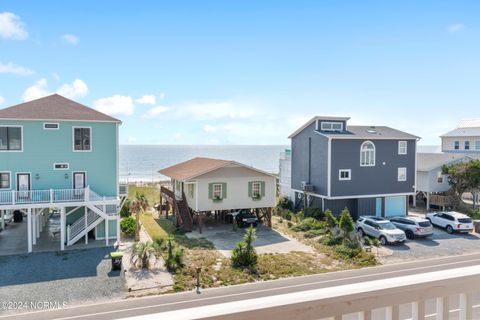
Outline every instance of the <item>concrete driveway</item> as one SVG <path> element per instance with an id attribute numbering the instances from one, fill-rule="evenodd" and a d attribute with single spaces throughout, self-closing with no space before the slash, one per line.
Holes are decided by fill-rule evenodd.
<path id="1" fill-rule="evenodd" d="M 185 234 L 190 238 L 205 238 L 213 243 L 215 247 L 220 253 L 226 257 L 230 257 L 231 253 L 237 242 L 242 241 L 245 233 L 245 228 L 233 230 L 233 225 L 231 224 L 220 222 L 207 224 L 205 225 L 202 234 L 200 234 L 196 231 Z M 256 238 L 254 245 L 258 254 L 271 253 L 287 253 L 295 251 L 306 252 L 313 252 L 312 248 L 299 242 L 299 241 L 282 234 L 275 230 L 259 225 L 256 229 Z"/>
<path id="2" fill-rule="evenodd" d="M 448 234 L 445 230 L 435 227 L 433 236 L 423 239 L 408 240 L 404 245 L 389 245 L 381 248 L 382 256 L 380 259 L 383 263 L 393 263 L 412 260 L 433 258 L 438 257 L 460 255 L 480 252 L 480 235 L 475 233 L 471 234 Z"/>

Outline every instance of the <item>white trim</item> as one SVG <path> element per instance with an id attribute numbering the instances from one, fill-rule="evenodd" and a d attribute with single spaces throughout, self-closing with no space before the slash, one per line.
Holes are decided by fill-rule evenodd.
<path id="1" fill-rule="evenodd" d="M 212 186 L 212 199 L 215 200 L 216 200 L 215 195 L 215 186 L 220 186 L 220 195 L 219 199 L 223 199 L 223 187 L 222 183 L 213 183 Z"/>
<path id="2" fill-rule="evenodd" d="M 32 190 L 33 190 L 32 179 L 32 173 L 30 172 L 16 172 L 15 175 L 15 188 L 14 190 L 18 191 L 18 174 L 29 174 L 30 181 L 29 182 L 29 187 L 30 187 L 29 191 Z"/>
<path id="3" fill-rule="evenodd" d="M 309 195 L 320 198 L 323 198 L 327 200 L 351 199 L 362 198 L 370 198 L 387 197 L 402 196 L 406 196 L 415 195 L 415 191 L 410 193 L 404 193 L 384 194 L 360 195 L 339 196 L 330 197 L 318 194 L 312 193 L 308 193 Z M 295 192 L 302 193 L 303 195 L 303 190 L 293 189 L 294 188 L 290 189 Z"/>
<path id="4" fill-rule="evenodd" d="M 328 197 L 326 196 L 314 193 L 307 193 L 310 195 L 315 197 L 328 199 Z M 304 191 L 303 190 L 293 189 L 293 188 L 290 190 L 295 192 L 302 193 L 303 195 Z"/>
<path id="5" fill-rule="evenodd" d="M 88 185 L 87 180 L 87 171 L 79 171 L 75 170 L 77 171 L 72 171 L 71 174 L 72 186 L 72 190 L 76 189 L 75 188 L 75 174 L 78 173 L 83 173 L 84 175 L 84 187 L 85 189 Z"/>
<path id="6" fill-rule="evenodd" d="M 0 186 L 0 190 L 12 190 L 12 175 L 11 171 L 0 171 L 0 174 L 6 173 L 9 174 L 9 187 L 7 188 L 1 188 Z"/>
<path id="7" fill-rule="evenodd" d="M 407 168 L 405 167 L 399 167 L 397 170 L 397 178 L 398 182 L 403 182 L 407 181 Z M 403 171 L 404 172 L 403 176 L 405 177 L 401 179 L 401 174 L 402 176 L 401 172 Z"/>
<path id="8" fill-rule="evenodd" d="M 376 148 L 375 144 L 371 141 L 369 140 L 367 140 L 363 142 L 360 147 L 360 167 L 374 167 L 376 164 Z M 373 164 L 362 164 L 362 155 L 364 151 L 363 150 L 364 145 L 370 143 L 373 147 Z"/>
<path id="9" fill-rule="evenodd" d="M 69 170 L 69 167 L 70 169 L 69 163 L 65 162 L 63 163 L 53 163 L 53 170 L 57 171 L 68 170 Z M 56 168 L 57 165 L 67 165 L 67 167 L 65 168 Z"/>
<path id="10" fill-rule="evenodd" d="M 333 139 L 329 138 L 328 139 L 327 146 L 328 144 L 327 150 L 328 148 L 327 155 L 327 194 L 330 198 L 331 192 L 331 173 L 332 167 L 331 163 L 332 161 L 331 148 L 332 140 Z"/>
<path id="11" fill-rule="evenodd" d="M 93 148 L 93 131 L 91 126 L 72 126 L 72 151 L 75 152 L 92 152 Z M 90 149 L 88 150 L 75 150 L 75 129 L 78 129 L 90 129 Z"/>
<path id="12" fill-rule="evenodd" d="M 24 140 L 23 125 L 0 125 L 0 127 L 7 127 L 20 128 L 21 130 L 21 149 L 19 150 L 0 150 L 0 152 L 23 152 L 24 150 Z"/>
<path id="13" fill-rule="evenodd" d="M 297 135 L 317 120 L 320 120 L 318 119 L 329 121 L 327 120 L 340 121 L 344 121 L 346 122 L 351 118 L 347 117 L 343 117 L 325 116 L 314 116 L 308 121 L 304 124 L 298 129 L 294 132 L 288 136 L 289 139 L 294 137 Z"/>
<path id="14" fill-rule="evenodd" d="M 116 123 L 116 195 L 119 196 L 119 188 L 120 184 L 119 177 L 119 123 Z"/>
<path id="15" fill-rule="evenodd" d="M 320 123 L 320 131 L 339 132 L 343 131 L 343 122 L 337 121 L 339 122 L 329 121 L 325 121 L 321 119 L 317 119 L 316 122 L 316 127 L 317 131 Z M 330 125 L 331 128 L 330 129 L 326 129 L 324 128 L 324 124 L 326 124 Z M 340 125 L 340 129 L 334 129 L 333 126 L 336 125 Z"/>
<path id="16" fill-rule="evenodd" d="M 350 181 L 351 179 L 351 169 L 339 169 L 339 181 Z M 348 177 L 346 178 L 342 178 L 342 172 L 346 172 L 348 173 Z"/>
<path id="17" fill-rule="evenodd" d="M 255 189 L 254 186 L 257 185 L 258 185 L 258 195 L 256 196 L 261 197 L 262 193 L 262 185 L 261 181 L 253 181 L 252 184 L 252 197 L 255 197 L 254 190 Z"/>
<path id="18" fill-rule="evenodd" d="M 198 200 L 199 202 L 198 195 L 198 184 L 196 180 L 195 185 L 196 185 L 195 190 L 195 211 L 198 211 Z"/>
<path id="19" fill-rule="evenodd" d="M 60 124 L 57 122 L 44 122 L 43 125 L 43 130 L 59 130 L 60 128 Z M 47 128 L 46 125 L 55 125 L 58 127 L 54 128 Z"/>
<path id="20" fill-rule="evenodd" d="M 83 122 L 104 123 L 117 123 L 121 124 L 123 122 L 119 120 L 116 121 L 112 120 L 111 121 L 103 120 L 96 120 L 76 119 L 33 119 L 25 118 L 27 119 L 17 118 L 0 118 L 0 120 L 11 121 L 25 121 L 46 122 Z"/>
<path id="21" fill-rule="evenodd" d="M 408 152 L 408 144 L 406 140 L 402 140 L 398 141 L 398 154 L 401 155 L 406 155 Z M 404 144 L 404 146 L 401 145 Z M 404 148 L 404 152 L 403 150 Z"/>

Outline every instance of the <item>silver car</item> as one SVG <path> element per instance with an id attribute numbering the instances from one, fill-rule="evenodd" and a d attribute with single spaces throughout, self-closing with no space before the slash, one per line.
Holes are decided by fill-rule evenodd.
<path id="1" fill-rule="evenodd" d="M 431 223 L 426 219 L 418 217 L 412 216 L 407 216 L 403 217 L 393 217 L 389 220 L 398 228 L 404 231 L 408 239 L 413 239 L 417 237 L 421 238 L 426 237 L 433 235 L 433 228 Z"/>
<path id="2" fill-rule="evenodd" d="M 363 216 L 358 219 L 356 229 L 360 233 L 362 237 L 366 235 L 379 239 L 381 244 L 384 245 L 390 243 L 402 243 L 406 241 L 406 236 L 404 232 L 396 227 L 393 223 L 383 218 L 372 216 Z"/>

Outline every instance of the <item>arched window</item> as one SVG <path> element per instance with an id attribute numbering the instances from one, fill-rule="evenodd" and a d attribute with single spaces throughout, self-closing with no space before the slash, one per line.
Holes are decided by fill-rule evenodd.
<path id="1" fill-rule="evenodd" d="M 375 166 L 375 145 L 370 141 L 366 141 L 361 145 L 360 160 L 360 165 L 363 166 Z"/>

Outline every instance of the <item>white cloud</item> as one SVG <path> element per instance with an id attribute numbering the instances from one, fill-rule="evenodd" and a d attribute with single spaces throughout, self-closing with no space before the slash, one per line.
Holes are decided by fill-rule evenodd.
<path id="1" fill-rule="evenodd" d="M 0 105 L 4 103 L 5 101 L 5 100 L 1 95 L 0 97 Z"/>
<path id="2" fill-rule="evenodd" d="M 149 109 L 145 115 L 142 116 L 145 118 L 154 118 L 167 111 L 168 111 L 168 108 L 164 106 L 159 106 Z"/>
<path id="3" fill-rule="evenodd" d="M 203 128 L 204 132 L 209 133 L 211 133 L 217 131 L 217 127 L 215 126 L 211 126 L 213 125 L 205 124 Z"/>
<path id="4" fill-rule="evenodd" d="M 94 102 L 94 105 L 97 110 L 104 113 L 112 115 L 132 115 L 134 112 L 134 105 L 133 100 L 130 96 L 114 95 L 113 96 L 99 99 Z"/>
<path id="5" fill-rule="evenodd" d="M 76 45 L 78 43 L 79 39 L 78 37 L 72 34 L 64 34 L 62 37 L 62 39 L 66 42 L 70 44 Z"/>
<path id="6" fill-rule="evenodd" d="M 65 96 L 69 98 L 73 99 L 87 95 L 88 91 L 88 87 L 85 82 L 79 79 L 75 79 L 72 84 L 65 84 L 60 87 L 57 91 L 58 94 Z"/>
<path id="7" fill-rule="evenodd" d="M 204 103 L 192 103 L 176 106 L 171 108 L 177 110 L 177 116 L 193 118 L 195 120 L 205 121 L 225 118 L 234 119 L 244 119 L 252 116 L 256 114 L 255 110 L 246 106 L 239 106 L 231 102 L 208 102 Z"/>
<path id="8" fill-rule="evenodd" d="M 156 99 L 155 95 L 143 95 L 142 97 L 135 100 L 135 102 L 139 103 L 140 104 L 146 104 L 155 105 L 156 103 Z"/>
<path id="9" fill-rule="evenodd" d="M 33 85 L 27 88 L 24 93 L 23 96 L 23 100 L 25 101 L 29 101 L 33 100 L 49 95 L 50 93 L 47 89 L 47 80 L 44 78 L 42 78 Z"/>
<path id="10" fill-rule="evenodd" d="M 58 88 L 55 92 L 68 98 L 73 99 L 85 96 L 88 92 L 88 88 L 86 83 L 79 79 L 75 79 L 72 84 L 64 84 Z M 52 94 L 48 87 L 47 79 L 42 78 L 33 85 L 26 89 L 23 95 L 23 101 L 29 101 L 43 97 Z"/>
<path id="11" fill-rule="evenodd" d="M 6 39 L 23 40 L 28 37 L 28 32 L 24 28 L 24 24 L 21 20 L 20 17 L 10 12 L 4 12 L 0 14 L 0 37 Z"/>
<path id="12" fill-rule="evenodd" d="M 159 99 L 164 99 L 165 97 L 165 93 L 160 93 L 159 95 Z"/>
<path id="13" fill-rule="evenodd" d="M 5 64 L 1 63 L 0 64 L 0 73 L 5 73 L 18 75 L 22 76 L 26 76 L 30 75 L 34 73 L 34 71 L 25 67 L 17 65 L 11 62 Z"/>
<path id="14" fill-rule="evenodd" d="M 455 33 L 456 33 L 464 29 L 466 27 L 461 23 L 457 23 L 450 25 L 448 28 L 448 32 L 452 34 Z"/>

